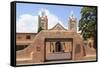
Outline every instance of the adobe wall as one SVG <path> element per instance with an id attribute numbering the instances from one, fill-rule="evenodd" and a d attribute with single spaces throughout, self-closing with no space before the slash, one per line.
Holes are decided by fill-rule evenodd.
<path id="1" fill-rule="evenodd" d="M 45 38 L 73 38 L 73 49 L 72 56 L 72 60 L 79 59 L 83 56 L 84 56 L 83 52 L 84 54 L 83 49 L 83 43 L 82 39 L 77 33 L 73 32 L 71 32 L 63 30 L 42 30 L 41 32 L 37 34 L 32 43 L 33 44 L 29 44 L 31 45 L 29 46 L 23 50 L 16 52 L 16 58 L 18 59 L 25 58 L 29 58 L 33 59 L 29 61 L 32 61 L 34 63 L 43 63 L 45 60 L 45 54 L 44 50 L 45 46 L 44 48 L 44 42 Z"/>

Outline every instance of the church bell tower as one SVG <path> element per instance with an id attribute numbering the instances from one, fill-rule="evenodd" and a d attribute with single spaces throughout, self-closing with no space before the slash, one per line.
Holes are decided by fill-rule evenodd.
<path id="1" fill-rule="evenodd" d="M 44 10 L 42 10 L 41 15 L 38 16 L 39 26 L 40 27 L 44 30 L 47 30 L 48 28 L 48 20 Z"/>
<path id="2" fill-rule="evenodd" d="M 76 19 L 73 15 L 72 13 L 71 15 L 68 19 L 68 30 L 70 31 L 77 32 L 76 23 Z"/>

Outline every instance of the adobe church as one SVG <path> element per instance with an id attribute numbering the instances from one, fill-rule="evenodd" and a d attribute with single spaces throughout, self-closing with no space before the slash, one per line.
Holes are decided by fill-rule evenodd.
<path id="1" fill-rule="evenodd" d="M 60 24 L 59 23 L 54 26 L 53 28 L 49 29 L 48 28 L 48 18 L 45 14 L 45 12 L 42 12 L 42 15 L 38 17 L 39 28 L 43 29 L 39 32 L 35 33 L 16 33 L 16 62 L 20 64 L 21 63 L 32 63 L 34 64 L 43 63 L 47 61 L 66 60 L 66 61 L 71 60 L 77 60 L 87 55 L 87 53 L 86 48 L 90 48 L 89 46 L 84 45 L 84 42 L 82 37 L 78 32 L 77 34 L 76 19 L 72 14 L 69 18 L 68 21 L 68 29 L 66 29 Z M 93 44 L 93 40 L 90 40 L 91 44 L 91 47 L 94 47 L 92 46 Z M 86 44 L 88 45 L 88 43 Z"/>

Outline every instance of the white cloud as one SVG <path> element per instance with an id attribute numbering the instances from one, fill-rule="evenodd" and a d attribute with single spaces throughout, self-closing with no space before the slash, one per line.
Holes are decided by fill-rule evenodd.
<path id="1" fill-rule="evenodd" d="M 17 32 L 32 32 L 36 33 L 37 31 L 38 26 L 37 28 L 38 25 L 38 17 L 37 16 L 33 16 L 28 14 L 23 14 L 25 15 L 22 15 L 18 18 L 17 23 Z"/>
<path id="2" fill-rule="evenodd" d="M 20 16 L 17 21 L 17 32 L 25 32 L 30 33 L 28 32 L 35 33 L 36 33 L 38 29 L 38 16 L 33 16 L 29 14 L 24 14 Z M 59 23 L 66 28 L 63 24 L 59 19 L 58 17 L 51 13 L 49 13 L 51 12 L 46 9 L 41 9 L 39 10 L 37 15 L 40 15 L 42 13 L 40 12 L 44 10 L 48 18 L 48 29 L 50 29 L 56 25 L 58 23 Z"/>

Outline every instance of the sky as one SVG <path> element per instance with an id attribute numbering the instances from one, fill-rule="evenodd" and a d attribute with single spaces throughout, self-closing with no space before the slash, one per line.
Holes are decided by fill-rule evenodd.
<path id="1" fill-rule="evenodd" d="M 74 17 L 76 17 L 77 21 L 77 25 L 78 27 L 78 22 L 80 18 L 80 12 L 82 7 L 78 6 L 70 6 L 58 5 L 54 5 L 40 4 L 22 3 L 17 3 L 16 8 L 16 27 L 17 25 L 16 30 L 18 32 L 32 33 L 36 33 L 38 30 L 38 16 L 41 15 L 41 12 L 44 11 L 48 18 L 48 27 L 49 29 L 53 27 L 58 23 L 60 23 L 63 27 L 67 29 L 68 25 L 68 21 L 69 15 L 70 17 L 73 13 Z"/>

